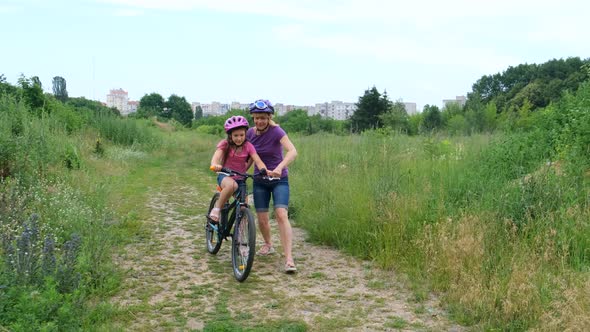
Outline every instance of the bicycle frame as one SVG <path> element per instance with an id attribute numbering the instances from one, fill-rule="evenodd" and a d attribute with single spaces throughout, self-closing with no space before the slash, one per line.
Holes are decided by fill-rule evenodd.
<path id="1" fill-rule="evenodd" d="M 219 223 L 213 223 L 208 217 L 205 228 L 206 234 L 207 251 L 211 254 L 217 254 L 223 241 L 231 237 L 231 251 L 233 272 L 235 277 L 238 281 L 243 282 L 248 276 L 252 268 L 254 259 L 256 242 L 256 233 L 255 218 L 250 209 L 247 200 L 248 187 L 246 182 L 248 178 L 253 178 L 253 174 L 246 174 L 224 168 L 222 168 L 220 174 L 233 175 L 238 175 L 243 177 L 244 181 L 238 181 L 238 188 L 232 194 L 222 208 L 220 212 Z M 216 192 L 213 196 L 210 203 L 208 215 L 215 206 L 220 196 L 220 192 Z M 222 191 L 219 187 L 218 191 Z"/>
<path id="2" fill-rule="evenodd" d="M 227 240 L 227 238 L 231 233 L 233 225 L 234 227 L 235 220 L 241 220 L 242 214 L 242 207 L 248 208 L 249 206 L 246 199 L 247 195 L 247 187 L 246 180 L 238 182 L 238 188 L 232 195 L 230 199 L 234 199 L 230 202 L 226 202 L 224 207 L 221 209 L 220 218 L 220 222 L 219 224 L 220 228 L 218 231 L 219 236 Z M 218 187 L 218 192 L 222 189 Z"/>

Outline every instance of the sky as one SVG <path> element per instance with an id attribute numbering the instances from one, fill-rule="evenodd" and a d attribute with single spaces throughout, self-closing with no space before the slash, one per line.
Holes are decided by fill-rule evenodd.
<path id="1" fill-rule="evenodd" d="M 585 0 L 498 0 L 494 1 L 454 0 L 439 1 L 315 0 L 0 0 L 0 71 L 9 83 L 16 84 L 20 76 L 40 78 L 45 91 L 52 92 L 52 77 L 60 76 L 66 79 L 69 96 L 105 101 L 110 89 L 128 90 L 130 100 L 138 100 L 144 95 L 155 92 L 166 98 L 173 94 L 184 97 L 190 102 L 248 103 L 260 98 L 279 103 L 303 106 L 332 101 L 357 102 L 367 89 L 375 87 L 392 101 L 415 102 L 420 110 L 426 104 L 442 106 L 442 100 L 466 94 L 472 90 L 472 85 L 483 76 L 502 72 L 509 67 L 571 57 L 590 58 L 590 2 Z"/>

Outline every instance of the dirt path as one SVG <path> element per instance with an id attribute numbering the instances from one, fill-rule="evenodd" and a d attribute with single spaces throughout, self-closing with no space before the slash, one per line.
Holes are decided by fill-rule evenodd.
<path id="1" fill-rule="evenodd" d="M 224 243 L 219 253 L 214 256 L 207 253 L 205 248 L 203 222 L 210 193 L 200 194 L 189 188 L 176 188 L 173 192 L 154 192 L 147 208 L 151 210 L 152 218 L 144 222 L 149 235 L 126 248 L 125 252 L 116 259 L 125 272 L 122 291 L 112 300 L 127 312 L 128 321 L 121 324 L 121 329 L 132 331 L 218 331 L 248 330 L 267 331 L 283 330 L 294 331 L 350 331 L 445 330 L 460 331 L 461 328 L 449 322 L 434 299 L 420 303 L 415 302 L 394 273 L 372 268 L 370 264 L 347 256 L 335 250 L 305 242 L 305 232 L 294 227 L 294 254 L 299 270 L 296 275 L 287 275 L 282 272 L 284 260 L 280 254 L 256 258 L 252 273 L 246 282 L 238 283 L 232 276 L 229 243 Z M 277 252 L 281 252 L 275 223 L 272 221 L 274 241 Z M 261 244 L 260 234 L 256 240 Z"/>

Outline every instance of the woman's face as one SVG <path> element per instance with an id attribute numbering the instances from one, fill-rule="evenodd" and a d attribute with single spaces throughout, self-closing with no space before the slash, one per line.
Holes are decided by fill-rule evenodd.
<path id="1" fill-rule="evenodd" d="M 265 130 L 268 126 L 270 121 L 270 115 L 266 113 L 254 113 L 253 116 L 254 123 L 256 127 L 259 131 Z"/>
<path id="2" fill-rule="evenodd" d="M 238 128 L 240 129 L 236 129 L 231 132 L 231 139 L 234 144 L 238 146 L 241 146 L 244 142 L 246 138 L 246 129 L 242 128 Z"/>

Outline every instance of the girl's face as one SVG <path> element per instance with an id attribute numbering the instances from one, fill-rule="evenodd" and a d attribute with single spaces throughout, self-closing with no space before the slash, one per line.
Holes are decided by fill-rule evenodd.
<path id="1" fill-rule="evenodd" d="M 242 128 L 238 128 L 240 129 L 236 129 L 231 132 L 231 139 L 234 144 L 238 146 L 241 146 L 244 142 L 246 138 L 246 129 Z"/>
<path id="2" fill-rule="evenodd" d="M 269 114 L 265 113 L 254 113 L 253 116 L 254 123 L 257 129 L 257 130 L 261 131 L 265 130 L 268 126 L 271 118 Z"/>

